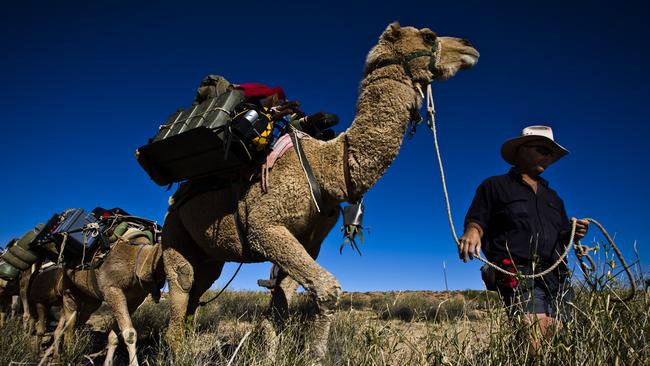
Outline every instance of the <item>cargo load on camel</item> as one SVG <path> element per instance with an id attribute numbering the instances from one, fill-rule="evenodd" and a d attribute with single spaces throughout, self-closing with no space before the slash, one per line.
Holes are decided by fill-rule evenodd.
<path id="1" fill-rule="evenodd" d="M 300 109 L 298 102 L 287 100 L 283 89 L 254 83 L 232 84 L 222 77 L 211 75 L 204 79 L 199 87 L 192 107 L 179 110 L 160 126 L 157 134 L 145 145 L 136 150 L 137 160 L 153 181 L 161 185 L 209 176 L 233 179 L 257 169 L 266 159 L 278 137 L 293 129 L 303 130 L 314 137 L 322 139 L 332 139 L 336 133 L 330 128 L 339 122 L 336 115 L 320 112 L 307 117 Z"/>
<path id="2" fill-rule="evenodd" d="M 9 281 L 15 279 L 21 272 L 30 268 L 33 264 L 47 260 L 60 264 L 68 268 L 80 268 L 95 267 L 100 265 L 104 256 L 118 240 L 125 240 L 129 241 L 142 236 L 147 237 L 151 243 L 160 242 L 159 238 L 161 229 L 159 225 L 152 221 L 147 219 L 130 215 L 121 209 L 115 208 L 108 210 L 98 207 L 90 212 L 78 208 L 70 209 L 55 214 L 44 224 L 39 224 L 19 239 L 14 239 L 7 245 L 7 249 L 0 258 L 0 278 Z"/>

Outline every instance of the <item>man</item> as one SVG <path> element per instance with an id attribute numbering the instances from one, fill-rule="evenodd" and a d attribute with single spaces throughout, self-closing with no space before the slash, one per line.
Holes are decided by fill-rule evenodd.
<path id="1" fill-rule="evenodd" d="M 518 271 L 525 274 L 538 273 L 549 267 L 559 259 L 569 241 L 571 226 L 562 200 L 540 175 L 550 166 L 570 152 L 554 141 L 552 129 L 546 126 L 530 126 L 523 129 L 521 136 L 508 140 L 502 145 L 501 154 L 504 160 L 513 166 L 507 174 L 486 179 L 478 188 L 466 216 L 464 233 L 460 239 L 459 254 L 462 260 L 473 259 L 482 249 L 487 259 L 512 272 Z M 566 263 L 562 263 L 555 271 L 535 280 L 520 281 L 514 276 L 509 276 L 485 267 L 482 270 L 487 287 L 497 290 L 512 314 L 523 314 L 527 322 L 538 325 L 542 336 L 549 336 L 551 326 L 561 327 L 567 304 L 572 295 L 571 289 L 565 282 L 568 273 Z M 585 220 L 578 220 L 574 240 L 578 241 L 586 235 L 589 223 Z M 532 342 L 534 351 L 539 349 L 539 343 L 534 335 Z M 495 283 L 487 283 L 493 278 Z"/>

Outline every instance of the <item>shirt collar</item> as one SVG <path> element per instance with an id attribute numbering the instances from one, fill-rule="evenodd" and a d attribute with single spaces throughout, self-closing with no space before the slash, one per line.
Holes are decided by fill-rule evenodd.
<path id="1" fill-rule="evenodd" d="M 509 170 L 508 175 L 515 180 L 523 184 L 524 183 L 522 177 L 521 173 L 514 167 L 513 167 Z M 548 187 L 549 183 L 549 182 L 540 176 L 538 176 L 538 182 L 545 187 Z"/>

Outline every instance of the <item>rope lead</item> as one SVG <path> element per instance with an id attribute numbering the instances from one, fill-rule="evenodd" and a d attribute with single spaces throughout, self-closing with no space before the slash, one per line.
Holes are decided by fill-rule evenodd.
<path id="1" fill-rule="evenodd" d="M 440 171 L 448 219 L 452 235 L 457 246 L 460 246 L 459 240 L 454 227 L 450 206 L 443 165 L 440 152 L 435 121 L 435 109 L 431 84 L 427 85 L 427 125 L 432 132 Z M 552 266 L 541 272 L 528 275 L 517 272 L 516 275 L 523 279 L 532 279 L 539 278 L 549 273 L 554 270 L 564 261 L 573 246 L 584 273 L 587 267 L 583 264 L 582 257 L 587 257 L 592 269 L 595 268 L 593 260 L 588 256 L 588 250 L 578 242 L 573 245 L 570 244 L 574 242 L 577 218 L 571 217 L 571 232 L 569 241 L 566 245 L 562 255 Z M 621 252 L 612 239 L 601 224 L 592 218 L 584 218 L 598 227 L 604 235 L 614 251 L 626 273 L 630 283 L 631 289 L 627 296 L 623 298 L 617 297 L 612 301 L 621 302 L 626 302 L 633 298 L 636 290 L 634 278 L 629 267 L 623 257 Z M 506 270 L 477 254 L 477 259 L 501 273 L 508 275 L 514 274 Z"/>
<path id="2" fill-rule="evenodd" d="M 200 301 L 198 305 L 200 307 L 204 306 L 215 300 L 224 292 L 234 279 L 240 270 L 243 264 L 244 263 L 239 263 L 239 265 L 234 273 L 230 279 L 223 287 L 214 297 L 209 300 L 205 301 Z"/>

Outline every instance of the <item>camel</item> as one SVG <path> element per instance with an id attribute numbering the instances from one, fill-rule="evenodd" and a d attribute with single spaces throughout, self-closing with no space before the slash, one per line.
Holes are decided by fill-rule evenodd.
<path id="1" fill-rule="evenodd" d="M 46 330 L 47 314 L 48 310 L 53 306 L 61 306 L 63 298 L 63 287 L 64 271 L 61 266 L 51 266 L 40 271 L 34 273 L 32 277 L 21 289 L 21 293 L 24 293 L 28 306 L 28 314 L 30 317 L 28 322 L 34 326 L 36 336 L 35 349 L 39 350 L 41 342 Z M 29 328 L 31 333 L 32 327 L 30 324 Z"/>
<path id="2" fill-rule="evenodd" d="M 19 303 L 15 300 L 19 293 L 19 281 L 17 279 L 10 281 L 0 280 L 2 282 L 0 285 L 0 329 L 4 327 L 6 320 L 10 318 L 15 317 L 18 312 Z"/>
<path id="3" fill-rule="evenodd" d="M 40 266 L 40 263 L 21 272 L 17 278 L 9 281 L 1 280 L 2 284 L 0 284 L 0 328 L 2 328 L 5 320 L 9 317 L 16 317 L 21 310 L 22 312 L 23 327 L 27 330 L 31 329 L 29 310 L 26 290 L 28 286 L 30 279 L 36 268 Z"/>
<path id="4" fill-rule="evenodd" d="M 31 314 L 38 319 L 36 323 L 37 337 L 42 337 L 45 331 L 45 308 L 62 298 L 63 310 L 54 334 L 55 342 L 46 353 L 44 359 L 52 352 L 58 352 L 60 338 L 63 334 L 66 343 L 73 341 L 74 324 L 84 324 L 93 312 L 97 310 L 104 300 L 110 307 L 116 319 L 108 335 L 108 346 L 104 365 L 112 365 L 115 351 L 119 342 L 118 334 L 121 330 L 122 338 L 128 350 L 130 365 L 138 365 L 136 350 L 137 333 L 132 324 L 131 315 L 150 293 L 157 302 L 165 279 L 162 262 L 162 249 L 160 243 L 152 244 L 147 236 L 138 230 L 129 229 L 114 245 L 97 268 L 85 269 L 74 269 L 60 268 L 40 273 L 32 282 L 29 292 Z"/>
<path id="5" fill-rule="evenodd" d="M 424 88 L 432 81 L 449 79 L 461 70 L 470 68 L 477 62 L 479 55 L 469 42 L 461 38 L 439 37 L 428 28 L 418 29 L 393 23 L 382 34 L 377 45 L 370 52 L 365 63 L 365 76 L 361 83 L 356 116 L 348 130 L 328 142 L 305 138 L 301 143 L 323 197 L 320 208 L 314 204 L 310 188 L 297 155 L 292 151 L 278 160 L 268 176 L 268 192 L 263 192 L 259 186 L 234 183 L 228 188 L 198 194 L 186 200 L 182 206 L 171 208 L 166 217 L 163 229 L 164 264 L 170 290 L 169 297 L 172 310 L 166 340 L 172 349 L 178 349 L 183 336 L 184 322 L 195 313 L 198 298 L 219 276 L 225 262 L 248 263 L 270 261 L 281 268 L 313 297 L 317 308 L 306 350 L 315 363 L 319 363 L 326 353 L 332 313 L 342 291 L 335 277 L 315 262 L 322 241 L 337 220 L 337 206 L 344 201 L 355 202 L 383 175 L 398 153 L 410 121 L 418 120 L 422 99 L 417 87 Z M 241 240 L 236 226 L 241 228 Z"/>

